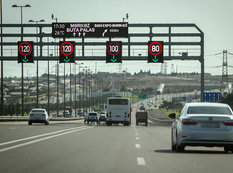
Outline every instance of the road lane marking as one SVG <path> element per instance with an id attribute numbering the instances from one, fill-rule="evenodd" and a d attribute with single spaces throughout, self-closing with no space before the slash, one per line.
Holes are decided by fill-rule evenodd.
<path id="1" fill-rule="evenodd" d="M 138 133 L 135 133 L 135 136 L 138 136 Z"/>
<path id="2" fill-rule="evenodd" d="M 141 145 L 139 144 L 135 144 L 135 147 L 139 149 L 141 148 Z"/>
<path id="3" fill-rule="evenodd" d="M 16 145 L 9 147 L 5 147 L 7 148 L 0 149 L 0 152 L 2 152 L 10 150 L 24 146 L 36 143 L 42 141 L 53 138 L 64 135 L 74 132 L 84 130 L 91 128 L 94 128 L 92 127 L 84 127 L 86 128 L 81 128 L 74 130 L 73 130 L 66 132 L 50 136 L 38 139 L 24 143 Z"/>
<path id="4" fill-rule="evenodd" d="M 137 157 L 137 165 L 141 166 L 145 166 L 146 165 L 145 161 L 143 157 Z"/>
<path id="5" fill-rule="evenodd" d="M 42 138 L 27 142 L 20 144 L 19 144 L 12 146 L 1 149 L 0 148 L 0 153 L 6 151 L 10 150 L 24 146 L 36 143 L 42 141 L 53 138 L 64 135 L 74 132 L 88 129 L 92 128 L 94 127 L 86 127 L 84 128 L 79 128 L 77 129 L 76 127 L 76 130 L 73 130 L 66 132 L 54 135 Z"/>
<path id="6" fill-rule="evenodd" d="M 14 143 L 23 141 L 36 138 L 46 136 L 51 135 L 62 132 L 71 130 L 79 128 L 85 127 L 87 126 L 81 126 L 79 127 L 71 128 L 58 131 L 47 133 L 39 135 L 28 137 L 24 138 L 11 141 L 2 143 L 0 143 L 0 146 L 6 145 Z"/>
<path id="7" fill-rule="evenodd" d="M 139 137 L 136 137 L 136 140 L 139 140 Z"/>

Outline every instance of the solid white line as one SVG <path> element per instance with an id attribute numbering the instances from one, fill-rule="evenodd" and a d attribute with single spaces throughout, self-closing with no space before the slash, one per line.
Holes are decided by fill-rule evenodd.
<path id="1" fill-rule="evenodd" d="M 135 147 L 139 149 L 140 148 L 141 148 L 140 144 L 135 144 Z"/>
<path id="2" fill-rule="evenodd" d="M 28 145 L 42 141 L 53 138 L 67 134 L 78 131 L 85 130 L 90 128 L 94 128 L 92 127 L 85 127 L 87 128 L 78 129 L 62 133 L 51 136 L 46 137 L 39 139 L 35 140 L 20 144 L 5 148 L 1 149 L 0 148 L 0 152 L 2 152 L 17 148 Z"/>
<path id="3" fill-rule="evenodd" d="M 39 135 L 28 137 L 24 138 L 11 141 L 2 143 L 0 143 L 0 146 L 6 145 L 14 143 L 23 141 L 36 138 L 45 136 L 54 134 L 66 131 L 75 129 L 80 128 L 87 127 L 85 126 L 80 126 L 82 127 L 78 127 L 66 129 L 62 130 L 49 133 L 47 133 Z"/>
<path id="4" fill-rule="evenodd" d="M 137 157 L 137 164 L 140 166 L 145 166 L 146 165 L 145 161 L 143 157 Z"/>
<path id="5" fill-rule="evenodd" d="M 136 137 L 136 140 L 139 140 L 139 137 Z"/>

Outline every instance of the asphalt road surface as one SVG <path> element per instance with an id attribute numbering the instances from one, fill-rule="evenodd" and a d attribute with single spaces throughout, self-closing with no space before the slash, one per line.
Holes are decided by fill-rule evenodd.
<path id="1" fill-rule="evenodd" d="M 147 127 L 143 125 L 135 126 L 134 118 L 130 127 L 119 125 L 107 126 L 103 125 L 84 125 L 83 121 L 61 122 L 53 122 L 48 126 L 41 124 L 36 124 L 28 127 L 27 122 L 0 122 L 0 172 L 3 173 L 68 173 L 72 172 L 79 173 L 127 173 L 189 173 L 218 173 L 222 172 L 225 173 L 232 172 L 233 168 L 233 154 L 224 153 L 222 148 L 187 147 L 185 153 L 177 153 L 170 150 L 170 126 L 162 126 L 150 125 Z"/>

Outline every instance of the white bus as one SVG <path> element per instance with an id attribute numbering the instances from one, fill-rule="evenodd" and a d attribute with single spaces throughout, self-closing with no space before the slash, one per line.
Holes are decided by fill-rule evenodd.
<path id="1" fill-rule="evenodd" d="M 106 122 L 107 126 L 109 126 L 113 124 L 118 124 L 120 123 L 126 125 L 130 125 L 131 123 L 131 106 L 130 99 L 126 98 L 115 97 L 111 97 L 107 99 L 107 107 Z"/>

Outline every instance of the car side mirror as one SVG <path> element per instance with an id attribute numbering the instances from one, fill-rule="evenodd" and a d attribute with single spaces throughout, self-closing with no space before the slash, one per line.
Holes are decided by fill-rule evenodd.
<path id="1" fill-rule="evenodd" d="M 172 113 L 168 115 L 170 117 L 168 118 L 175 119 L 176 118 L 176 114 L 174 113 Z"/>

